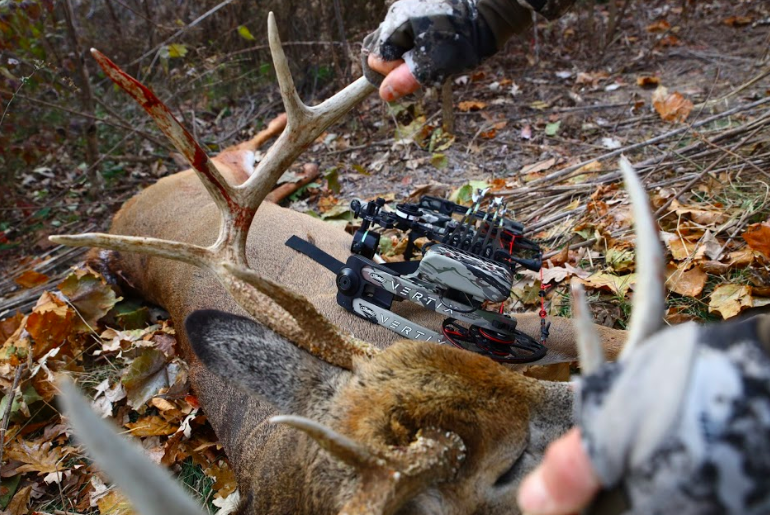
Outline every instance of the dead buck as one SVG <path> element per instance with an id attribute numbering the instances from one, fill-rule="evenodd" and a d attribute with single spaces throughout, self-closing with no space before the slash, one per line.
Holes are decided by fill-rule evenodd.
<path id="1" fill-rule="evenodd" d="M 286 129 L 255 168 L 251 143 L 232 148 L 211 160 L 154 95 L 98 52 L 91 52 L 108 75 L 145 108 L 194 169 L 164 178 L 126 203 L 114 219 L 110 233 L 51 237 L 57 243 L 111 249 L 110 263 L 141 295 L 167 308 L 174 320 L 187 322 L 178 330 L 195 390 L 236 471 L 246 513 L 510 513 L 516 510 L 515 495 L 520 478 L 538 462 L 547 444 L 572 425 L 572 393 L 568 385 L 534 380 L 475 354 L 449 347 L 413 341 L 395 342 L 397 335 L 336 307 L 334 275 L 283 245 L 292 234 L 316 241 L 325 251 L 342 260 L 349 254 L 351 236 L 318 220 L 262 201 L 286 168 L 326 129 L 375 90 L 362 78 L 319 106 L 307 107 L 298 98 L 271 14 L 268 25 L 270 46 L 287 115 Z M 643 338 L 662 321 L 662 303 L 645 304 L 638 299 L 656 299 L 663 289 L 659 273 L 662 256 L 644 190 L 628 164 L 623 166 L 626 182 L 636 209 L 638 270 L 642 277 L 632 318 L 631 341 Z M 578 338 L 570 320 L 555 319 L 544 363 L 576 360 Z M 626 333 L 582 323 L 600 334 L 602 352 L 614 359 Z M 76 410 L 72 420 L 85 442 L 103 442 L 105 437 Z M 189 504 L 172 509 L 170 505 L 137 501 L 143 513 L 189 513 Z M 537 314 L 517 315 L 520 330 L 537 335 L 540 321 Z M 407 317 L 428 326 L 436 324 L 441 315 L 417 309 Z M 110 443 L 92 451 L 106 460 L 123 459 L 123 454 L 101 454 Z M 140 467 L 127 483 L 149 478 Z M 211 309 L 248 314 L 255 321 Z M 105 465 L 119 484 L 125 478 Z"/>

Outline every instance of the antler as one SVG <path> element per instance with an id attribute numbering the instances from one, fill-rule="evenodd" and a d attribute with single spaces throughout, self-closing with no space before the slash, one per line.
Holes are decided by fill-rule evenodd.
<path id="1" fill-rule="evenodd" d="M 416 434 L 415 439 L 408 447 L 388 447 L 384 449 L 368 449 L 325 426 L 307 418 L 295 416 L 275 416 L 269 422 L 284 424 L 306 433 L 331 455 L 355 469 L 359 478 L 356 492 L 340 510 L 339 515 L 356 515 L 375 514 L 386 515 L 396 512 L 403 504 L 417 493 L 432 485 L 453 480 L 465 458 L 466 448 L 462 440 L 457 434 L 435 428 L 422 429 Z"/>
<path id="2" fill-rule="evenodd" d="M 665 294 L 663 277 L 664 255 L 660 243 L 656 224 L 644 186 L 627 158 L 622 157 L 619 163 L 631 204 L 635 222 L 637 287 L 635 293 L 628 334 L 620 359 L 625 359 L 645 340 L 661 328 L 665 312 Z M 581 367 L 586 375 L 595 372 L 604 362 L 603 348 L 590 318 L 589 312 L 582 288 L 576 285 L 573 289 L 573 305 L 576 310 L 575 328 Z"/>
<path id="3" fill-rule="evenodd" d="M 148 89 L 95 49 L 90 51 L 108 76 L 146 110 L 177 149 L 190 163 L 221 213 L 222 220 L 217 241 L 208 247 L 160 239 L 93 233 L 70 236 L 53 236 L 49 239 L 55 243 L 73 246 L 94 246 L 113 250 L 135 252 L 176 260 L 213 271 L 236 301 L 257 320 L 308 351 L 336 365 L 351 369 L 353 356 L 370 356 L 378 352 L 373 346 L 343 333 L 323 318 L 306 298 L 287 292 L 276 284 L 263 279 L 249 270 L 246 249 L 247 236 L 258 207 L 284 172 L 318 136 L 375 90 L 365 78 L 361 78 L 318 106 L 310 107 L 302 103 L 296 90 L 280 40 L 274 16 L 271 12 L 268 18 L 268 36 L 277 76 L 287 115 L 286 128 L 246 182 L 237 186 L 229 184 L 193 137 L 175 118 L 167 107 Z M 318 323 L 322 326 L 323 338 L 318 337 Z M 272 303 L 271 296 L 283 309 Z"/>

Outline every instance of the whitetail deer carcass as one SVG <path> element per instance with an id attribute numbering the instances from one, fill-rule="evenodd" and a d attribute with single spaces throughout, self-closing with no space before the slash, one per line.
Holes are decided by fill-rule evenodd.
<path id="1" fill-rule="evenodd" d="M 431 343 L 395 340 L 396 335 L 340 309 L 335 302 L 334 276 L 283 244 L 292 235 L 315 240 L 328 254 L 343 260 L 350 252 L 351 236 L 307 216 L 262 202 L 271 187 L 306 147 L 329 126 L 375 90 L 362 78 L 319 106 L 306 107 L 297 96 L 271 15 L 269 21 L 269 38 L 287 117 L 285 130 L 255 169 L 248 144 L 210 159 L 155 96 L 96 51 L 92 52 L 109 76 L 141 103 L 194 168 L 163 179 L 126 203 L 114 219 L 110 235 L 92 234 L 52 238 L 59 243 L 111 249 L 113 263 L 139 292 L 168 309 L 175 321 L 187 320 L 179 332 L 196 391 L 237 473 L 246 513 L 514 513 L 517 483 L 538 461 L 546 445 L 572 425 L 572 393 L 568 385 L 533 380 L 473 353 Z M 655 264 L 662 260 L 649 208 L 638 219 L 640 268 L 647 299 L 663 292 Z M 555 319 L 545 362 L 576 359 L 576 333 L 568 320 Z M 102 456 L 107 471 L 129 491 L 150 488 L 140 465 L 121 468 L 110 453 Z M 662 319 L 661 302 L 635 304 L 632 323 L 657 327 Z M 592 327 L 600 333 L 601 351 L 612 357 L 620 350 L 624 332 Z M 138 507 L 148 513 L 182 513 L 190 504 L 145 502 Z M 104 441 L 98 425 L 80 424 L 80 413 L 72 418 L 84 441 Z M 625 175 L 635 205 L 646 205 L 645 191 L 627 166 Z M 539 331 L 540 319 L 536 314 L 519 317 L 519 328 L 533 335 Z M 423 311 L 412 315 L 436 322 L 438 315 Z M 589 346 L 592 362 L 598 362 L 597 349 Z"/>

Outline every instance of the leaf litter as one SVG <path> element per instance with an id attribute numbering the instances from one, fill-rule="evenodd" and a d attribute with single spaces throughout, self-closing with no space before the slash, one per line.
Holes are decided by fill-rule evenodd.
<path id="1" fill-rule="evenodd" d="M 55 290 L 43 292 L 29 315 L 15 314 L 0 321 L 3 343 L 0 353 L 0 381 L 6 394 L 0 402 L 0 414 L 8 413 L 9 423 L 5 436 L 0 501 L 0 509 L 12 514 L 27 513 L 30 509 L 46 511 L 46 499 L 67 498 L 78 513 L 98 512 L 132 514 L 131 506 L 118 491 L 105 484 L 96 470 L 72 441 L 70 430 L 55 408 L 55 377 L 62 373 L 70 374 L 92 399 L 92 407 L 104 418 L 112 418 L 128 437 L 139 440 L 150 458 L 177 471 L 197 467 L 212 489 L 207 501 L 212 512 L 237 505 L 236 479 L 190 388 L 186 364 L 177 356 L 175 330 L 169 321 L 159 320 L 140 328 L 122 326 L 118 315 L 124 302 L 98 273 L 86 266 L 71 271 Z M 17 388 L 9 394 L 18 373 Z"/>

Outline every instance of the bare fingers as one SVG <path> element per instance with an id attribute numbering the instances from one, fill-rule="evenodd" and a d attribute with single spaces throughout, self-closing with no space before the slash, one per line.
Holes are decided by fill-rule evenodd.
<path id="1" fill-rule="evenodd" d="M 368 65 L 375 71 L 385 76 L 380 88 L 380 97 L 385 101 L 390 102 L 412 93 L 419 89 L 420 85 L 403 60 L 391 61 L 385 61 L 380 57 L 370 53 L 368 60 Z"/>
<path id="2" fill-rule="evenodd" d="M 600 483 L 582 446 L 579 429 L 573 429 L 564 436 L 550 445 L 546 452 L 542 463 L 524 479 L 518 494 L 518 503 L 523 512 L 532 515 L 564 515 L 578 512 L 587 505 L 600 488 Z"/>

